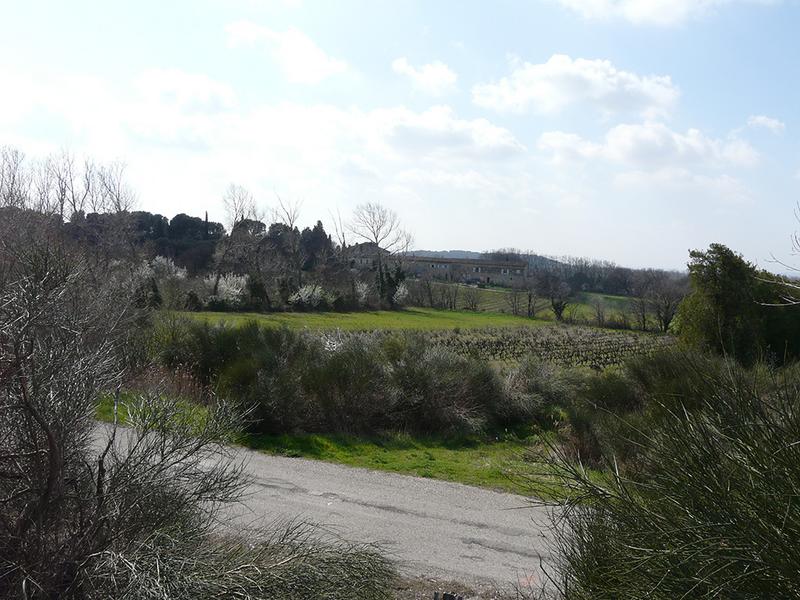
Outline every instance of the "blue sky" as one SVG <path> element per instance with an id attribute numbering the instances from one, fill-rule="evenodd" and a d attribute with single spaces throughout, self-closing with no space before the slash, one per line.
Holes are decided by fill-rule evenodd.
<path id="1" fill-rule="evenodd" d="M 266 210 L 278 197 L 302 203 L 301 222 L 307 224 L 372 200 L 396 210 L 420 248 L 482 250 L 509 245 L 546 254 L 592 256 L 632 266 L 683 267 L 688 250 L 721 241 L 768 268 L 771 253 L 788 259 L 800 184 L 800 148 L 796 142 L 800 49 L 800 4 L 787 0 L 566 0 L 467 2 L 423 1 L 199 0 L 180 2 L 46 2 L 32 0 L 0 3 L 0 145 L 18 146 L 32 159 L 65 149 L 79 156 L 125 161 L 142 209 L 172 216 L 179 212 L 223 218 L 221 196 L 231 181 L 249 188 Z"/>

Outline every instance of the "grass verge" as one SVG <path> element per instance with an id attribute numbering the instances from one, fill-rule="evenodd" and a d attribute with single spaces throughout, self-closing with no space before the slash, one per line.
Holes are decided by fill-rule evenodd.
<path id="1" fill-rule="evenodd" d="M 247 447 L 271 454 L 319 460 L 352 466 L 454 482 L 514 493 L 536 493 L 527 480 L 523 491 L 518 475 L 530 469 L 524 458 L 526 450 L 541 444 L 541 440 L 534 434 L 522 437 L 509 434 L 493 439 L 467 438 L 444 439 L 415 437 L 403 434 L 394 434 L 370 438 L 333 434 L 298 434 L 294 435 L 252 435 L 245 438 L 244 443 Z"/>
<path id="2" fill-rule="evenodd" d="M 492 438 L 423 438 L 400 434 L 390 434 L 370 438 L 337 434 L 244 435 L 237 441 L 245 447 L 269 454 L 318 460 L 351 466 L 454 482 L 507 492 L 540 495 L 545 486 L 538 489 L 535 481 L 520 479 L 519 475 L 531 469 L 524 457 L 527 450 L 541 445 L 542 439 L 533 432 L 522 433 L 508 433 Z M 114 402 L 112 396 L 104 396 L 98 404 L 96 414 L 99 421 L 114 422 Z M 126 401 L 132 397 L 123 393 L 118 414 L 119 423 L 124 425 L 127 419 Z M 193 406 L 189 409 L 197 419 L 203 410 Z"/>

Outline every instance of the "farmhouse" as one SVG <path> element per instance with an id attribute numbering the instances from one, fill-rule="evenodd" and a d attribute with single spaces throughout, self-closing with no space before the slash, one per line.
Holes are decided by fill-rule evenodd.
<path id="1" fill-rule="evenodd" d="M 524 284 L 529 278 L 529 266 L 527 261 L 509 259 L 457 258 L 440 258 L 408 254 L 394 255 L 372 243 L 362 243 L 348 247 L 348 260 L 351 268 L 362 270 L 369 270 L 377 267 L 379 252 L 384 264 L 389 265 L 400 264 L 409 278 L 427 278 L 442 281 L 475 284 L 491 284 L 512 287 Z"/>
<path id="2" fill-rule="evenodd" d="M 426 277 L 438 280 L 465 283 L 478 283 L 502 285 L 511 287 L 522 284 L 528 279 L 528 265 L 526 261 L 510 260 L 438 258 L 415 256 L 404 256 L 401 260 L 404 269 L 409 277 L 422 278 Z"/>
<path id="3" fill-rule="evenodd" d="M 371 242 L 366 242 L 353 245 L 346 249 L 346 253 L 347 259 L 351 268 L 362 269 L 371 269 L 377 265 L 378 255 L 387 260 L 391 253 Z"/>

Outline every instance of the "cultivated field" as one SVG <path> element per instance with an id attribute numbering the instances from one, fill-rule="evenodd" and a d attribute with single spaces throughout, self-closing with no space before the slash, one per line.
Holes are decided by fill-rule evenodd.
<path id="1" fill-rule="evenodd" d="M 513 365 L 526 356 L 533 356 L 564 367 L 576 366 L 602 368 L 619 364 L 629 357 L 636 355 L 647 355 L 674 342 L 671 337 L 638 332 L 611 330 L 585 326 L 560 324 L 506 314 L 414 308 L 401 311 L 387 311 L 344 313 L 217 313 L 213 312 L 183 313 L 193 319 L 215 324 L 224 323 L 236 326 L 254 322 L 270 327 L 287 327 L 291 329 L 318 332 L 329 337 L 332 343 L 361 332 L 379 336 L 405 331 L 424 337 L 431 344 L 449 349 L 460 355 L 488 361 L 498 365 Z"/>
<path id="2" fill-rule="evenodd" d="M 440 331 L 427 333 L 426 337 L 435 345 L 445 347 L 459 354 L 497 363 L 513 365 L 525 356 L 533 356 L 563 367 L 588 367 L 600 369 L 620 364 L 628 357 L 648 355 L 673 343 L 673 338 L 637 332 L 606 330 L 591 327 L 549 324 L 536 328 L 490 329 L 463 331 Z"/>

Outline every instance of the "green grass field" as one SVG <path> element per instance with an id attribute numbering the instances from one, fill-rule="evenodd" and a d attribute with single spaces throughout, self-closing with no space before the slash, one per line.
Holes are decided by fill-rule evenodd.
<path id="1" fill-rule="evenodd" d="M 224 313 L 215 312 L 181 313 L 189 317 L 214 323 L 225 322 L 236 325 L 254 321 L 264 325 L 277 327 L 284 326 L 294 329 L 326 330 L 337 329 L 358 331 L 373 330 L 436 330 L 462 328 L 467 329 L 509 327 L 535 327 L 543 324 L 542 320 L 534 320 L 508 314 L 483 312 L 452 311 L 424 308 L 410 308 L 399 311 L 382 311 L 339 313 L 334 312 L 314 313 Z"/>
<path id="2" fill-rule="evenodd" d="M 606 306 L 606 316 L 610 317 L 614 314 L 626 311 L 631 301 L 629 297 L 611 295 L 588 292 L 579 292 L 574 297 L 568 312 L 572 312 L 574 317 L 581 321 L 592 321 L 595 316 L 594 304 L 599 300 Z M 478 312 L 507 314 L 511 313 L 510 290 L 506 288 L 495 287 L 483 288 L 473 288 L 460 284 L 435 283 L 434 287 L 459 285 L 460 289 L 457 303 L 458 307 L 464 309 L 466 305 L 466 292 L 471 289 L 477 292 Z M 540 297 L 537 301 L 536 319 L 554 321 L 554 316 L 546 299 Z M 520 308 L 524 311 L 526 307 L 526 299 L 520 298 Z"/>

